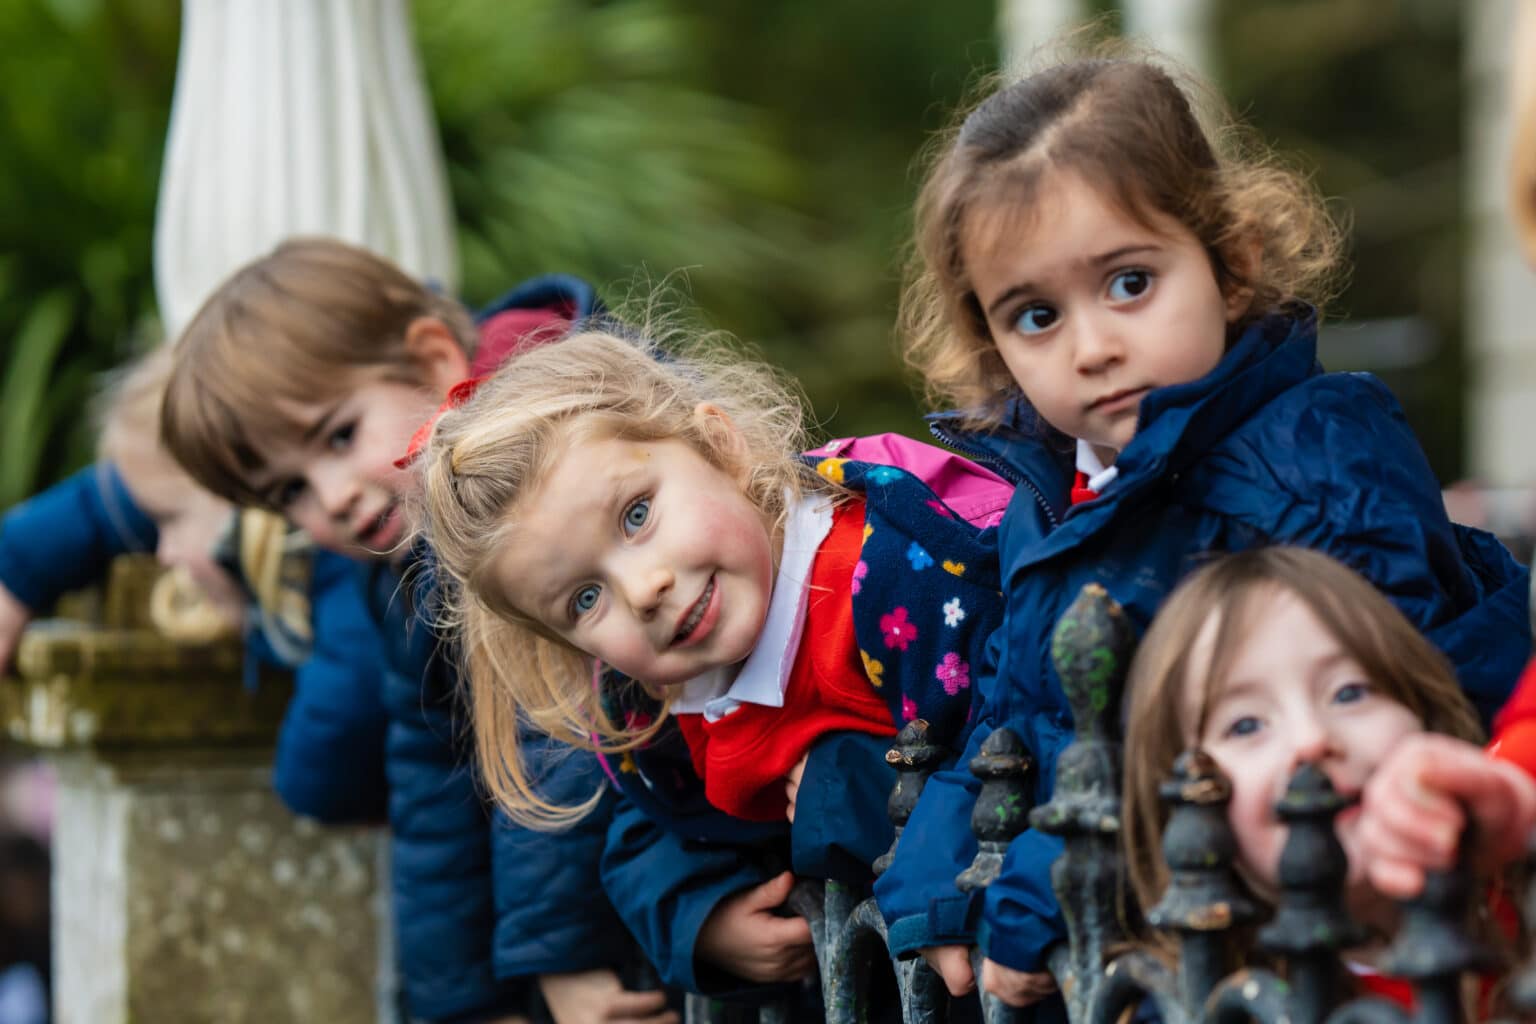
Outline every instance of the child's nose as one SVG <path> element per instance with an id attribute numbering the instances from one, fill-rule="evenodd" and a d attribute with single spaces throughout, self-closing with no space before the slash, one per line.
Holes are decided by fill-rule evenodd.
<path id="1" fill-rule="evenodd" d="M 1305 763 L 1321 764 L 1337 753 L 1340 749 L 1338 739 L 1325 722 L 1312 720 L 1294 723 L 1293 769 Z"/>
<path id="2" fill-rule="evenodd" d="M 1123 352 L 1117 328 L 1103 318 L 1090 317 L 1082 317 L 1076 326 L 1074 341 L 1074 356 L 1078 371 L 1086 374 L 1097 373 L 1118 362 Z"/>
<path id="3" fill-rule="evenodd" d="M 647 568 L 630 574 L 625 581 L 626 596 L 631 606 L 639 614 L 646 618 L 652 617 L 661 606 L 674 581 L 672 573 L 664 568 Z"/>
<path id="4" fill-rule="evenodd" d="M 325 513 L 333 518 L 344 518 L 352 508 L 357 495 L 357 490 L 344 474 L 333 472 L 315 472 L 312 477 L 311 485 L 314 489 L 320 506 Z"/>

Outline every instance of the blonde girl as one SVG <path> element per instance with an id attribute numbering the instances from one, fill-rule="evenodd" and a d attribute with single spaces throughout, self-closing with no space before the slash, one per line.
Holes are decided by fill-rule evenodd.
<path id="1" fill-rule="evenodd" d="M 1208 136 L 1177 79 L 1150 59 L 1113 57 L 1058 63 L 996 92 L 971 111 L 939 151 L 917 204 L 917 262 L 904 306 L 907 354 L 934 394 L 962 411 L 934 422 L 939 434 L 1020 483 L 1000 533 L 1007 604 L 996 685 L 986 686 L 971 750 L 1000 725 L 1016 730 L 1039 763 L 1035 800 L 1050 799 L 1057 755 L 1070 739 L 1070 711 L 1048 657 L 1050 630 L 1083 584 L 1097 581 L 1142 624 L 1204 553 L 1292 542 L 1324 550 L 1364 575 L 1450 658 L 1463 688 L 1484 716 L 1498 708 L 1527 653 L 1525 573 L 1491 537 L 1448 523 L 1434 476 L 1396 401 L 1380 382 L 1365 374 L 1326 374 L 1317 361 L 1317 307 L 1338 269 L 1339 235 L 1311 186 L 1224 125 Z M 987 987 L 1018 1006 L 1045 996 L 1055 985 L 1043 966 L 1065 929 L 1047 878 L 1058 846 L 1028 831 L 1013 843 L 1001 876 L 981 897 L 961 895 L 949 882 L 969 858 L 963 840 L 902 851 L 876 887 L 896 951 L 924 950 L 956 992 L 973 985 L 964 943 L 983 946 Z M 975 785 L 943 776 L 926 788 L 913 822 L 930 835 L 960 836 L 972 809 Z"/>
<path id="2" fill-rule="evenodd" d="M 792 393 L 767 368 L 706 342 L 661 355 L 648 343 L 595 330 L 516 358 L 436 422 L 422 462 L 427 530 L 449 590 L 449 620 L 464 636 L 480 768 L 492 795 L 515 819 L 546 825 L 572 820 L 584 810 L 545 801 L 518 745 L 521 726 L 609 755 L 615 781 L 651 824 L 685 837 L 773 850 L 790 819 L 790 859 L 799 873 L 859 878 L 891 842 L 882 807 L 893 778 L 882 756 L 898 723 L 922 716 L 938 742 L 953 741 L 966 721 L 982 644 L 1000 617 L 994 531 L 972 524 L 1007 503 L 1008 486 L 972 467 L 961 473 L 988 483 L 954 508 L 904 468 L 846 457 L 869 449 L 865 442 L 843 442 L 803 459 L 802 410 Z M 885 438 L 878 451 L 950 482 L 961 462 L 920 444 Z M 712 949 L 733 918 L 711 910 L 699 941 Z M 651 874 L 641 886 L 689 893 L 691 882 Z M 690 904 L 712 907 L 730 893 L 706 886 Z M 686 857 L 653 870 L 688 875 Z M 742 974 L 743 957 L 729 954 L 714 958 Z"/>

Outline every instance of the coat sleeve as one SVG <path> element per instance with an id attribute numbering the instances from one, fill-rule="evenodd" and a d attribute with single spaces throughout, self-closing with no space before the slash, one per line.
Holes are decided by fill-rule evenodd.
<path id="1" fill-rule="evenodd" d="M 387 814 L 388 794 L 384 755 L 388 719 L 382 693 L 386 668 L 376 624 L 369 618 L 355 571 L 346 559 L 320 551 L 315 560 L 311 586 L 311 602 L 315 639 L 311 656 L 294 670 L 294 692 L 278 735 L 273 771 L 274 789 L 292 812 L 330 824 L 382 822 Z"/>
<path id="2" fill-rule="evenodd" d="M 535 734 L 526 734 L 521 741 L 530 764 L 544 763 L 538 783 L 548 801 L 565 806 L 581 803 L 601 789 L 601 799 L 583 819 L 565 831 L 536 833 L 497 811 L 492 826 L 496 915 L 494 960 L 497 977 L 504 978 L 622 966 L 633 944 L 602 889 L 601 859 L 617 796 L 609 790 L 596 757 Z"/>
<path id="3" fill-rule="evenodd" d="M 153 552 L 159 540 L 154 522 L 140 509 L 112 464 L 99 463 L 82 470 L 9 511 L 0 522 L 0 581 L 20 602 L 37 612 L 46 611 L 62 593 L 87 585 L 102 576 L 113 557 L 127 552 Z"/>
<path id="4" fill-rule="evenodd" d="M 978 847 L 969 822 L 981 782 L 968 771 L 958 768 L 935 773 L 925 785 L 913 813 L 903 831 L 892 864 L 875 882 L 874 895 L 887 926 L 889 951 L 896 957 L 911 956 L 926 947 L 951 944 L 968 944 L 974 941 L 980 905 L 979 894 L 962 894 L 953 880 L 972 863 Z M 978 723 L 959 765 L 967 764 L 991 730 Z"/>
<path id="5" fill-rule="evenodd" d="M 861 884 L 869 878 L 869 866 L 890 848 L 894 830 L 885 809 L 897 775 L 884 758 L 892 743 L 891 738 L 847 731 L 824 734 L 812 745 L 796 796 L 795 817 L 791 833 L 793 867 L 797 875 Z"/>
<path id="6" fill-rule="evenodd" d="M 761 988 L 695 959 L 697 938 L 706 920 L 721 900 L 768 880 L 771 874 L 749 850 L 722 843 L 705 843 L 688 839 L 652 820 L 622 792 L 616 798 L 602 861 L 602 882 L 617 912 L 636 939 L 664 985 L 719 996 Z"/>
<path id="7" fill-rule="evenodd" d="M 451 653 L 440 649 L 425 621 L 402 615 L 381 619 L 384 643 L 392 646 L 384 693 L 390 720 L 386 743 L 391 839 L 391 871 L 400 975 L 408 1006 L 414 1015 L 434 1022 L 499 1010 L 520 1010 L 526 998 L 526 985 L 497 979 L 493 962 L 495 903 L 492 875 L 491 821 L 462 741 L 462 723 L 454 712 L 456 680 L 451 669 Z M 400 602 L 398 580 L 383 574 L 377 581 L 384 603 Z"/>

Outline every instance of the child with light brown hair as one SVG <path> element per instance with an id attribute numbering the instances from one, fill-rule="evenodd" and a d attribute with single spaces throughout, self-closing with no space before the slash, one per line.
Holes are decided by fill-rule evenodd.
<path id="1" fill-rule="evenodd" d="M 1209 553 L 1295 543 L 1323 550 L 1363 574 L 1448 656 L 1475 707 L 1491 717 L 1529 653 L 1527 575 L 1491 536 L 1449 523 L 1437 481 L 1395 398 L 1369 374 L 1326 374 L 1318 360 L 1318 310 L 1338 272 L 1341 237 L 1314 188 L 1224 118 L 1208 133 L 1189 89 L 1154 56 L 1113 53 L 1052 64 L 987 96 L 940 144 L 916 206 L 916 259 L 903 306 L 906 354 L 934 394 L 960 411 L 933 420 L 935 433 L 1020 482 L 1000 532 L 1006 608 L 996 680 L 984 685 L 967 756 L 998 727 L 1014 730 L 1037 763 L 1033 801 L 1051 799 L 1058 756 L 1072 738 L 1071 710 L 1049 657 L 1051 631 L 1083 584 L 1097 582 L 1141 625 L 1149 621 L 1168 592 Z M 1050 996 L 1049 950 L 1065 939 L 1065 923 L 1048 878 L 1060 843 L 1031 829 L 1013 840 L 998 878 L 982 892 L 961 893 L 952 881 L 974 854 L 967 827 L 980 783 L 957 773 L 938 773 L 926 786 L 892 865 L 875 885 L 895 953 L 922 952 L 957 994 L 975 985 L 967 946 L 974 941 L 985 954 L 981 984 L 1014 1006 Z"/>
<path id="2" fill-rule="evenodd" d="M 459 381 L 489 370 L 514 351 L 559 339 L 573 321 L 592 311 L 596 296 L 583 281 L 555 275 L 532 279 L 473 319 L 463 307 L 365 250 L 328 239 L 294 239 L 238 270 L 207 300 L 181 336 L 161 415 L 166 444 L 190 474 L 217 495 L 279 512 L 325 548 L 354 558 L 354 580 L 381 659 L 379 693 L 388 717 L 385 751 L 399 969 L 410 1013 L 425 1019 L 519 1020 L 536 984 L 558 1021 L 610 1019 L 663 1024 L 676 1021 L 662 992 L 625 992 L 617 974 L 633 949 L 600 892 L 597 864 L 607 804 L 584 827 L 553 837 L 536 836 L 494 814 L 477 787 L 464 747 L 464 724 L 456 706 L 455 652 L 432 637 L 431 552 L 411 546 L 403 513 L 415 479 L 398 461 L 411 437 Z M 566 757 L 543 774 L 539 784 L 564 799 L 602 801 L 601 777 L 592 763 Z"/>
<path id="3" fill-rule="evenodd" d="M 1423 867 L 1448 868 L 1455 857 L 1464 824 L 1474 823 L 1472 855 L 1486 882 L 1522 853 L 1536 815 L 1536 783 L 1518 767 L 1483 754 L 1481 725 L 1445 658 L 1365 579 L 1324 554 L 1300 548 L 1274 547 L 1225 556 L 1189 575 L 1166 601 L 1142 641 L 1128 678 L 1123 843 L 1137 903 L 1145 910 L 1160 901 L 1170 879 L 1161 844 L 1169 810 L 1158 794 L 1181 752 L 1198 748 L 1213 759 L 1231 789 L 1226 816 L 1237 842 L 1236 870 L 1255 896 L 1272 908 L 1278 896 L 1279 859 L 1288 831 L 1276 812 L 1292 776 L 1304 763 L 1317 766 L 1340 795 L 1357 802 L 1339 814 L 1334 825 L 1350 865 L 1344 898 L 1351 915 L 1371 937 L 1346 956 L 1361 988 L 1396 999 L 1406 995 L 1403 984 L 1378 972 L 1374 960 L 1398 927 L 1406 854 Z M 1233 968 L 1242 963 L 1244 950 L 1234 950 Z"/>

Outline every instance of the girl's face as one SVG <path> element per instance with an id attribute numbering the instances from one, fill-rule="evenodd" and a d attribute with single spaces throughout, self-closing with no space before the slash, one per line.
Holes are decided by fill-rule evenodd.
<path id="1" fill-rule="evenodd" d="M 637 680 L 656 686 L 677 686 L 711 669 L 740 663 L 754 648 L 768 612 L 777 555 L 771 522 L 752 504 L 739 482 L 683 441 L 644 442 L 612 438 L 571 442 L 547 476 L 510 510 L 516 526 L 492 567 L 491 582 L 516 609 L 568 643 Z"/>
<path id="2" fill-rule="evenodd" d="M 1010 213 L 982 206 L 967 221 L 960 254 L 998 351 L 1028 401 L 1053 428 L 1092 444 L 1108 465 L 1135 435 L 1142 398 L 1152 389 L 1188 382 L 1210 373 L 1224 354 L 1228 324 L 1241 313 L 1240 304 L 1223 296 L 1205 248 L 1187 228 L 1160 213 L 1150 217 L 1150 226 L 1139 223 L 1074 173 L 1050 173 L 1042 180 L 1026 230 L 1009 229 Z"/>
<path id="3" fill-rule="evenodd" d="M 1241 871 L 1260 896 L 1272 899 L 1278 891 L 1278 866 L 1287 831 L 1273 810 L 1298 765 L 1312 761 L 1325 771 L 1338 793 L 1357 797 L 1372 773 L 1401 740 L 1425 727 L 1407 707 L 1381 693 L 1301 599 L 1277 587 L 1264 597 L 1226 679 L 1218 681 L 1209 699 L 1203 731 L 1195 737 L 1204 686 L 1185 685 L 1183 713 L 1186 739 L 1195 740 L 1214 758 L 1233 785 L 1228 817 L 1239 842 Z M 1364 873 L 1355 846 L 1358 804 L 1339 814 L 1335 827 L 1350 861 L 1350 886 L 1357 890 Z M 1208 618 L 1196 639 L 1191 664 L 1208 665 L 1220 614 Z"/>

